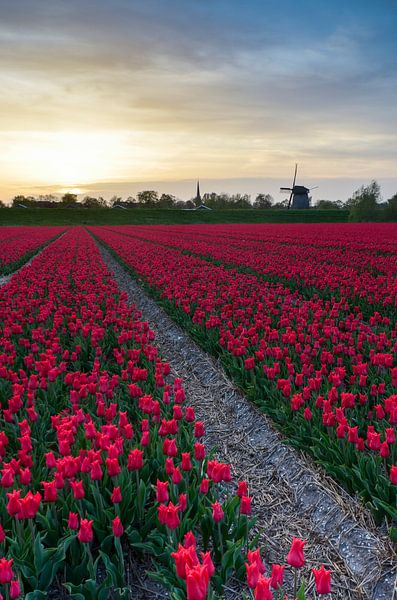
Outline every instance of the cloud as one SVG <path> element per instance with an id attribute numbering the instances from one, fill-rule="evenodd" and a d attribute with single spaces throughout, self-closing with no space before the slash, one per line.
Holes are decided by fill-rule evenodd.
<path id="1" fill-rule="evenodd" d="M 39 146 L 53 144 L 70 130 L 90 138 L 94 133 L 120 140 L 109 155 L 109 166 L 116 179 L 130 180 L 138 165 L 143 178 L 190 178 L 198 172 L 208 177 L 279 175 L 296 160 L 306 163 L 317 175 L 360 174 L 374 168 L 380 177 L 392 174 L 397 156 L 397 136 L 390 124 L 396 121 L 396 41 L 392 32 L 397 22 L 397 11 L 388 0 L 380 0 L 381 7 L 376 10 L 357 0 L 343 5 L 339 0 L 331 6 L 309 0 L 298 4 L 288 0 L 239 3 L 223 0 L 204 1 L 148 0 L 144 2 L 89 0 L 81 1 L 7 0 L 2 3 L 0 25 L 0 130 L 12 136 L 0 137 L 0 170 L 4 181 L 19 170 L 21 181 L 27 174 L 14 151 L 12 166 L 5 156 L 22 142 L 13 132 L 20 132 L 25 144 L 35 143 L 34 132 L 41 134 Z M 133 160 L 141 152 L 141 161 Z"/>

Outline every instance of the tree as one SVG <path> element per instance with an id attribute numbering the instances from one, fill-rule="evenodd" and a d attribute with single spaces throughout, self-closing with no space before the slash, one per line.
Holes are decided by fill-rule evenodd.
<path id="1" fill-rule="evenodd" d="M 138 202 L 142 205 L 147 207 L 151 207 L 155 205 L 158 201 L 158 192 L 153 190 L 144 190 L 146 191 L 142 191 L 137 194 Z"/>
<path id="2" fill-rule="evenodd" d="M 274 200 L 272 196 L 269 194 L 265 194 L 261 193 L 259 194 L 258 194 L 254 202 L 253 207 L 259 209 L 267 209 L 272 207 Z"/>
<path id="3" fill-rule="evenodd" d="M 274 204 L 272 208 L 277 209 L 284 209 L 288 208 L 288 205 L 289 199 L 287 198 L 283 200 Z"/>
<path id="4" fill-rule="evenodd" d="M 232 208 L 243 209 L 248 208 L 252 208 L 252 205 L 250 201 L 250 195 L 246 194 L 236 194 L 232 196 L 231 195 L 232 204 Z"/>
<path id="5" fill-rule="evenodd" d="M 82 205 L 86 208 L 92 209 L 99 208 L 103 208 L 100 201 L 97 198 L 93 197 L 87 196 L 82 200 Z"/>
<path id="6" fill-rule="evenodd" d="M 376 220 L 379 212 L 378 202 L 381 198 L 380 185 L 374 180 L 367 186 L 362 186 L 353 193 L 352 197 L 348 199 L 347 203 L 346 203 L 350 210 L 349 215 L 349 221 L 371 221 Z"/>
<path id="7" fill-rule="evenodd" d="M 158 201 L 157 206 L 161 208 L 173 208 L 175 205 L 176 199 L 174 195 L 168 194 L 163 193 Z"/>
<path id="8" fill-rule="evenodd" d="M 386 216 L 388 220 L 396 221 L 397 219 L 397 192 L 393 197 L 389 199 L 385 208 Z"/>
<path id="9" fill-rule="evenodd" d="M 61 205 L 64 206 L 73 206 L 77 204 L 77 195 L 73 193 L 67 192 L 62 196 L 61 201 Z"/>
<path id="10" fill-rule="evenodd" d="M 332 209 L 340 209 L 344 206 L 341 200 L 334 201 L 322 199 L 317 202 L 316 208 L 321 209 L 319 210 Z"/>
<path id="11" fill-rule="evenodd" d="M 0 209 L 5 208 L 6 208 L 6 204 L 1 200 L 0 201 Z"/>
<path id="12" fill-rule="evenodd" d="M 18 207 L 20 206 L 31 207 L 35 206 L 36 200 L 35 198 L 31 196 L 18 195 L 13 198 L 12 203 L 12 207 Z"/>

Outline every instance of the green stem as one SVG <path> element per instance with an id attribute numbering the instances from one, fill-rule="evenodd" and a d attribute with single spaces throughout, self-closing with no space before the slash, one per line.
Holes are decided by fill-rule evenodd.
<path id="1" fill-rule="evenodd" d="M 94 564 L 93 558 L 91 550 L 90 545 L 89 543 L 84 544 L 84 545 L 88 558 L 88 569 L 90 577 L 95 581 Z"/>
<path id="2" fill-rule="evenodd" d="M 31 534 L 32 540 L 32 544 L 33 544 L 35 537 L 35 532 L 33 524 L 33 520 L 32 519 L 28 519 L 30 532 Z"/>
<path id="3" fill-rule="evenodd" d="M 295 600 L 297 591 L 298 577 L 298 571 L 295 567 L 294 572 L 294 588 L 293 597 Z"/>
<path id="4" fill-rule="evenodd" d="M 221 557 L 223 560 L 223 542 L 221 530 L 221 525 L 220 520 L 217 524 L 218 533 L 220 550 L 221 552 Z"/>
<path id="5" fill-rule="evenodd" d="M 124 557 L 120 539 L 119 537 L 115 537 L 115 546 L 117 553 L 119 561 L 120 584 L 120 586 L 124 587 L 125 581 L 125 570 Z"/>

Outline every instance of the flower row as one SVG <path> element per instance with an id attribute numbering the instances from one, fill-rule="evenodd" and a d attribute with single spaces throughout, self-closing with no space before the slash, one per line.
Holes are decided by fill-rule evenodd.
<path id="1" fill-rule="evenodd" d="M 196 420 L 193 407 L 189 406 L 181 380 L 171 378 L 169 366 L 158 354 L 152 330 L 133 306 L 129 306 L 107 269 L 91 236 L 77 227 L 52 244 L 0 289 L 0 493 L 3 497 L 0 512 L 0 594 L 29 599 L 44 597 L 48 589 L 62 583 L 72 595 L 103 599 L 110 590 L 121 598 L 126 592 L 125 557 L 132 549 L 150 554 L 160 581 L 173 588 L 173 598 L 200 600 L 222 595 L 223 586 L 232 574 L 247 580 L 257 598 L 271 598 L 274 590 L 283 585 L 283 564 L 266 579 L 258 551 L 248 554 L 251 519 L 251 502 L 246 483 L 233 484 L 230 466 L 208 457 L 203 443 L 204 423 Z M 286 564 L 295 570 L 304 566 L 299 540 L 294 542 Z M 329 573 L 322 568 L 314 571 L 318 590 L 329 591 Z M 106 575 L 99 582 L 98 575 L 104 568 Z M 188 552 L 190 559 L 180 559 L 184 551 Z"/>

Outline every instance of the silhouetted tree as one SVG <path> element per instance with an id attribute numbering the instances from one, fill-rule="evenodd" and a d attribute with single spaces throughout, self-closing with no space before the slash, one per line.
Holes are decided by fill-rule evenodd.
<path id="1" fill-rule="evenodd" d="M 283 200 L 274 204 L 272 208 L 275 209 L 286 209 L 288 206 L 289 199 L 287 198 Z"/>
<path id="2" fill-rule="evenodd" d="M 152 207 L 156 205 L 158 201 L 158 192 L 153 190 L 146 190 L 138 193 L 137 196 L 139 204 L 140 204 L 147 207 Z"/>
<path id="3" fill-rule="evenodd" d="M 259 209 L 267 209 L 272 207 L 274 200 L 272 196 L 269 194 L 265 194 L 261 193 L 259 194 L 258 194 L 254 202 L 253 207 Z"/>
<path id="4" fill-rule="evenodd" d="M 350 210 L 349 215 L 349 221 L 375 221 L 379 213 L 378 200 L 379 202 L 381 196 L 379 184 L 374 180 L 367 186 L 362 186 L 354 192 L 352 196 L 346 203 Z"/>
<path id="5" fill-rule="evenodd" d="M 175 206 L 176 199 L 175 196 L 168 194 L 163 193 L 160 198 L 157 204 L 158 207 L 163 208 L 171 208 Z"/>
<path id="6" fill-rule="evenodd" d="M 317 202 L 316 208 L 321 209 L 339 209 L 343 208 L 343 204 L 341 200 L 334 201 L 323 199 Z"/>
<path id="7" fill-rule="evenodd" d="M 62 196 L 61 201 L 61 206 L 73 206 L 77 205 L 77 195 L 73 193 L 67 192 Z"/>
<path id="8" fill-rule="evenodd" d="M 36 204 L 36 199 L 32 196 L 31 196 L 18 195 L 13 198 L 12 203 L 12 207 L 17 207 L 21 205 L 24 206 L 28 207 L 32 207 Z"/>
<path id="9" fill-rule="evenodd" d="M 385 209 L 385 215 L 388 220 L 397 221 L 397 192 L 393 197 L 388 200 Z"/>

